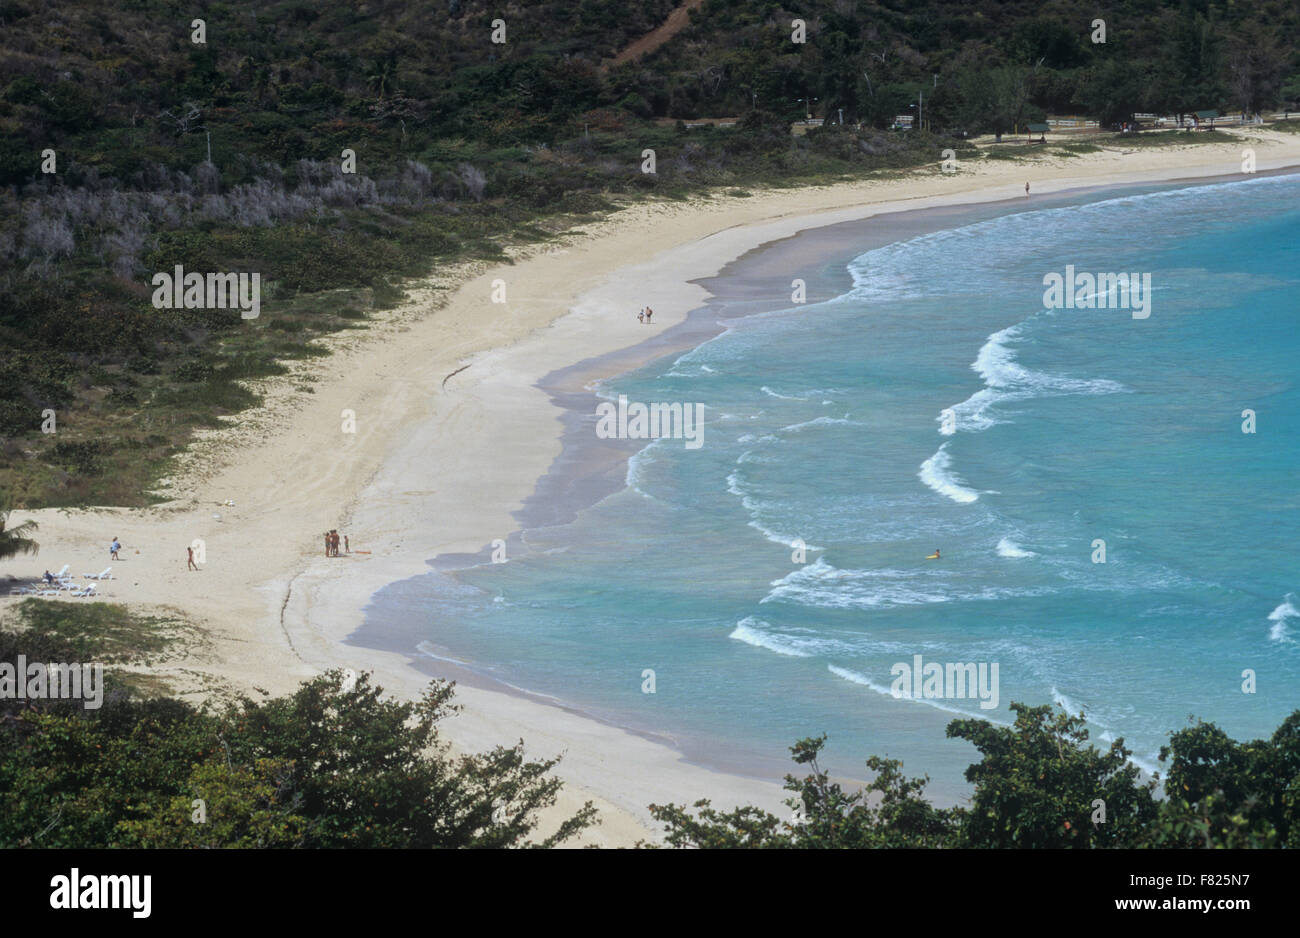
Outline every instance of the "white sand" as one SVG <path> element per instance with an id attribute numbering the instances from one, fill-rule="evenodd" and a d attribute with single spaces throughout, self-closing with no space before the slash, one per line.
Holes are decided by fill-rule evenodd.
<path id="1" fill-rule="evenodd" d="M 559 412 L 534 382 L 556 368 L 637 343 L 682 319 L 705 295 L 686 281 L 714 275 L 729 261 L 760 244 L 810 228 L 897 210 L 1023 197 L 1026 179 L 1035 195 L 1086 185 L 1122 184 L 1238 173 L 1245 145 L 1256 148 L 1259 171 L 1300 164 L 1300 136 L 1248 129 L 1220 144 L 1105 152 L 1033 162 L 987 161 L 946 176 L 933 168 L 896 179 L 669 203 L 638 204 L 511 265 L 446 272 L 410 287 L 410 303 L 378 317 L 372 328 L 328 339 L 327 376 L 302 394 L 309 365 L 297 365 L 292 376 L 258 384 L 268 392 L 266 404 L 197 441 L 176 473 L 171 502 L 155 509 L 15 512 L 11 524 L 32 517 L 40 523 L 41 555 L 0 562 L 0 575 L 27 577 L 71 562 L 76 576 L 106 567 L 108 542 L 116 534 L 126 547 L 101 598 L 145 609 L 176 608 L 206 631 L 209 647 L 158 669 L 195 693 L 213 685 L 282 693 L 330 666 L 373 670 L 379 683 L 395 694 L 414 697 L 427 680 L 400 655 L 345 646 L 371 593 L 387 583 L 427 571 L 426 560 L 441 552 L 477 551 L 514 530 L 513 513 L 559 452 Z M 583 842 L 623 846 L 654 835 L 646 804 L 712 798 L 720 808 L 748 802 L 782 811 L 780 785 L 718 773 L 687 763 L 670 747 L 530 699 L 461 685 L 457 697 L 466 710 L 444 726 L 456 747 L 472 751 L 525 739 L 533 756 L 565 755 L 557 773 L 568 782 L 557 813 L 593 799 L 603 822 Z M 364 555 L 326 560 L 320 533 L 338 527 Z M 207 561 L 199 573 L 186 572 L 186 547 L 196 536 L 206 541 Z M 634 313 L 648 302 L 655 310 L 655 326 L 640 326 Z M 508 303 L 491 303 L 492 282 L 505 280 Z M 340 432 L 345 408 L 356 413 L 356 434 Z"/>

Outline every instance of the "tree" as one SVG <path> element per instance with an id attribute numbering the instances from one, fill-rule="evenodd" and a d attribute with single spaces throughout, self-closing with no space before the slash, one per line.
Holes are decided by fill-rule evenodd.
<path id="1" fill-rule="evenodd" d="M 1089 739 L 1083 716 L 1053 715 L 1051 706 L 1033 707 L 1013 702 L 1010 707 L 1017 717 L 1012 729 L 976 719 L 955 720 L 948 725 L 947 736 L 969 740 L 984 758 L 967 769 L 965 777 L 976 786 L 963 832 L 964 846 L 1006 848 L 1112 847 L 1129 845 L 1156 815 L 1155 778 L 1142 787 L 1136 783 L 1139 770 L 1127 760 L 1131 753 L 1119 738 L 1104 752 L 1081 746 Z M 1104 804 L 1104 823 L 1093 822 L 1099 798 Z"/>
<path id="2" fill-rule="evenodd" d="M 1101 127 L 1109 127 L 1131 120 L 1148 96 L 1146 78 L 1131 62 L 1112 58 L 1089 70 L 1080 87 L 1080 97 L 1090 112 L 1097 117 Z"/>
<path id="3" fill-rule="evenodd" d="M 1220 790 L 1196 802 L 1175 796 L 1161 803 L 1158 815 L 1137 846 L 1159 849 L 1247 849 L 1274 848 L 1278 846 L 1277 831 L 1269 825 L 1261 825 L 1251 820 L 1256 799 L 1249 799 L 1245 804 L 1234 804 Z"/>
<path id="4" fill-rule="evenodd" d="M 1235 35 L 1229 58 L 1229 86 L 1233 101 L 1244 115 L 1252 114 L 1277 103 L 1280 96 L 1283 79 L 1287 69 L 1287 56 L 1274 36 L 1257 27 L 1252 27 Z"/>
<path id="5" fill-rule="evenodd" d="M 982 47 L 973 47 L 951 74 L 935 88 L 926 92 L 926 111 L 940 126 L 962 130 L 973 134 L 994 133 L 1000 142 L 1002 135 L 1042 115 L 1042 111 L 1031 102 L 1031 94 L 1042 64 L 1041 58 L 1034 64 L 1014 64 L 991 68 L 980 64 L 990 52 Z"/>
<path id="6" fill-rule="evenodd" d="M 301 846 L 308 820 L 293 811 L 296 806 L 285 786 L 291 767 L 268 760 L 259 760 L 253 767 L 231 766 L 221 755 L 195 767 L 184 786 L 184 792 L 168 800 L 147 817 L 119 822 L 117 830 L 130 843 L 157 849 L 194 848 L 277 848 Z"/>
<path id="7" fill-rule="evenodd" d="M 666 826 L 666 840 L 673 847 L 837 849 L 942 847 L 954 843 L 960 810 L 936 809 L 921 797 L 929 777 L 907 779 L 901 774 L 901 761 L 871 757 L 866 764 L 876 777 L 861 791 L 848 793 L 821 768 L 817 759 L 827 740 L 825 735 L 798 741 L 790 750 L 795 763 L 810 766 L 812 773 L 802 778 L 786 775 L 784 788 L 796 795 L 785 802 L 793 811 L 789 821 L 754 806 L 743 806 L 726 813 L 715 810 L 707 799 L 695 803 L 697 814 L 693 816 L 685 807 L 650 805 L 651 816 Z"/>
<path id="8" fill-rule="evenodd" d="M 4 502 L 0 501 L 0 559 L 7 559 L 22 554 L 36 554 L 39 550 L 39 543 L 29 537 L 39 528 L 38 523 L 30 519 L 14 527 L 7 527 L 8 518 L 11 511 Z"/>
<path id="9" fill-rule="evenodd" d="M 348 688 L 340 671 L 332 671 L 303 685 L 291 696 L 258 703 L 246 698 L 223 714 L 223 735 L 235 765 L 256 765 L 261 759 L 292 767 L 283 787 L 298 803 L 295 813 L 309 819 L 302 839 L 305 847 L 468 847 L 553 846 L 568 840 L 593 822 L 595 812 L 589 803 L 550 835 L 535 844 L 527 839 L 538 824 L 537 811 L 553 804 L 562 783 L 548 774 L 558 760 L 526 761 L 521 743 L 482 754 L 452 758 L 439 738 L 436 722 L 457 709 L 451 703 L 455 685 L 435 680 L 419 703 L 385 700 L 364 673 Z"/>
<path id="10" fill-rule="evenodd" d="M 563 843 L 594 822 L 595 812 L 589 802 L 544 838 L 532 840 L 540 810 L 553 805 L 562 783 L 549 773 L 558 760 L 527 761 L 521 744 L 475 755 L 452 756 L 438 738 L 436 722 L 452 711 L 452 684 L 435 680 L 419 703 L 387 700 L 365 673 L 346 683 L 341 672 L 333 671 L 303 684 L 292 696 L 256 701 L 244 697 L 216 714 L 173 699 L 134 701 L 110 683 L 100 710 L 82 711 L 70 700 L 0 701 L 0 846 L 83 847 L 549 847 Z M 43 660 L 76 660 L 78 654 L 29 631 L 0 634 L 0 660 L 13 660 L 20 651 Z M 194 800 L 201 800 L 203 818 L 196 822 Z"/>
<path id="11" fill-rule="evenodd" d="M 1171 29 L 1171 41 L 1165 45 L 1166 53 L 1156 66 L 1151 89 L 1148 94 L 1148 106 L 1161 111 L 1172 111 L 1180 116 L 1188 112 L 1215 107 L 1223 96 L 1221 40 L 1218 32 L 1204 16 L 1185 7 Z"/>
<path id="12" fill-rule="evenodd" d="M 1210 840 L 1208 845 L 1221 846 L 1223 841 L 1244 838 L 1268 839 L 1274 832 L 1282 846 L 1300 846 L 1300 710 L 1286 718 L 1269 740 L 1235 741 L 1215 724 L 1201 722 L 1172 734 L 1169 745 L 1161 750 L 1161 759 L 1170 758 L 1167 789 L 1183 814 L 1200 817 L 1196 835 Z"/>
<path id="13" fill-rule="evenodd" d="M 1023 20 L 1016 24 L 1008 44 L 1011 50 L 1011 58 L 1023 61 L 1044 61 L 1049 69 L 1071 68 L 1083 64 L 1086 58 L 1086 52 L 1082 40 L 1084 33 L 1074 24 L 1047 17 L 1037 17 Z"/>
<path id="14" fill-rule="evenodd" d="M 384 99 L 386 94 L 395 84 L 397 73 L 397 57 L 395 52 L 390 52 L 371 61 L 366 74 L 367 84 L 376 91 L 380 100 Z"/>

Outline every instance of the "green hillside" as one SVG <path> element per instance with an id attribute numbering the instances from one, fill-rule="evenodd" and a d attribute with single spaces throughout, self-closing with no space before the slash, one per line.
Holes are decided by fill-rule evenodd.
<path id="1" fill-rule="evenodd" d="M 684 30 L 640 60 L 609 68 L 613 56 L 669 17 L 671 0 L 490 3 L 296 2 L 262 4 L 0 0 L 0 445 L 0 489 L 11 506 L 96 503 L 138 504 L 192 431 L 257 402 L 240 381 L 282 371 L 286 360 L 319 354 L 308 342 L 324 333 L 363 325 L 368 312 L 400 299 L 402 280 L 460 259 L 501 257 L 503 243 L 542 240 L 627 198 L 684 196 L 700 190 L 836 180 L 934 163 L 944 147 L 966 152 L 965 136 L 1010 130 L 1051 112 L 1089 114 L 1110 125 L 1143 111 L 1256 110 L 1289 105 L 1300 92 L 1299 7 L 1286 2 L 1122 2 L 1095 9 L 1074 3 L 815 0 L 794 5 L 706 0 Z M 266 300 L 258 320 L 241 320 L 237 310 L 154 308 L 150 277 L 179 265 L 190 271 L 259 271 Z M 887 129 L 921 95 L 926 129 L 906 134 Z M 792 136 L 789 125 L 807 110 L 843 123 Z M 735 127 L 688 129 L 676 120 L 736 117 Z M 1106 43 L 1092 42 L 1096 16 L 1106 20 Z M 646 148 L 656 152 L 657 173 L 641 171 Z M 40 432 L 48 409 L 56 414 L 58 433 Z M 345 150 L 354 155 L 355 173 L 343 172 Z"/>

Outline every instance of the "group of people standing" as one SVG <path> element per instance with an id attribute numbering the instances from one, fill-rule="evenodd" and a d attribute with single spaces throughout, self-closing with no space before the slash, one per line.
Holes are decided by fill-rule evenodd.
<path id="1" fill-rule="evenodd" d="M 642 309 L 638 314 L 638 321 L 648 325 L 651 321 L 651 317 L 653 312 L 651 308 L 647 306 Z"/>
<path id="2" fill-rule="evenodd" d="M 345 553 L 350 553 L 350 547 L 348 543 L 348 539 L 346 535 L 341 536 L 337 530 L 333 529 L 324 534 L 325 544 L 325 555 L 328 557 L 339 557 L 339 552 L 340 536 L 342 540 Z"/>

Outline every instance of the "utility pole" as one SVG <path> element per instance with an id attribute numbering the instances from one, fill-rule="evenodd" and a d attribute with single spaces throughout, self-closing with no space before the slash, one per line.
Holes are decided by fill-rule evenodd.
<path id="1" fill-rule="evenodd" d="M 207 143 L 207 161 L 210 165 L 212 161 L 211 151 L 210 136 L 210 131 L 205 132 Z"/>
<path id="2" fill-rule="evenodd" d="M 838 109 L 839 121 L 838 121 L 840 125 L 843 125 L 843 119 L 842 114 L 843 110 L 842 107 Z"/>
<path id="3" fill-rule="evenodd" d="M 917 130 L 921 129 L 922 117 L 922 92 L 918 91 L 918 125 Z"/>

